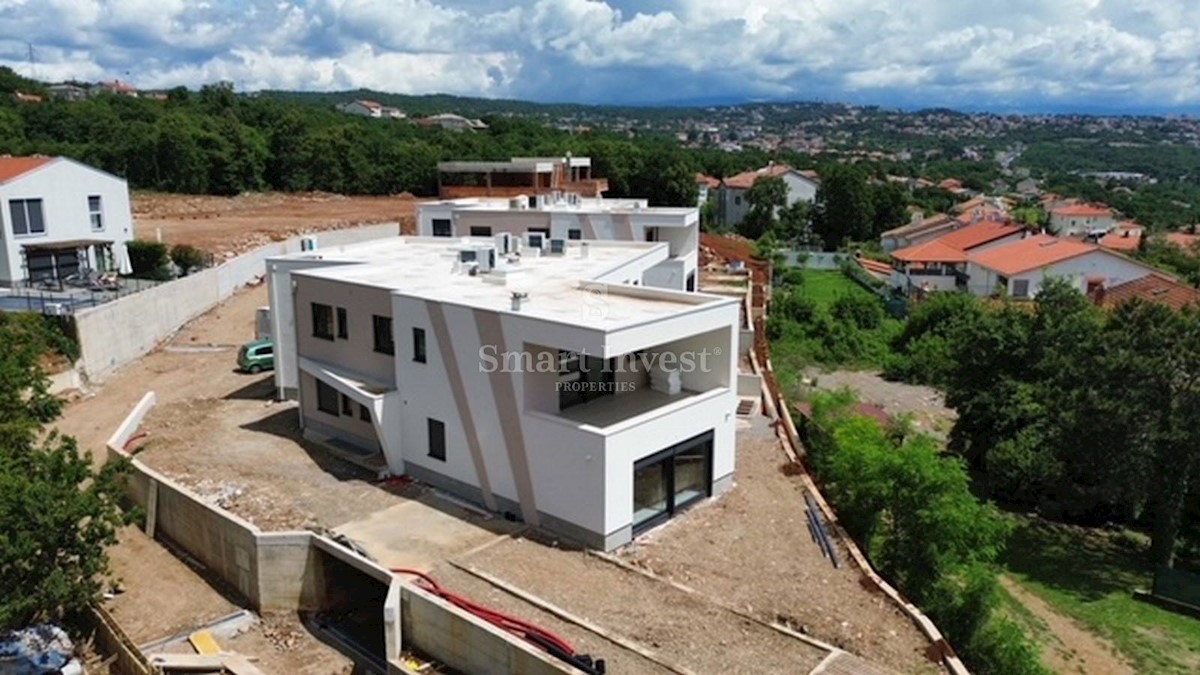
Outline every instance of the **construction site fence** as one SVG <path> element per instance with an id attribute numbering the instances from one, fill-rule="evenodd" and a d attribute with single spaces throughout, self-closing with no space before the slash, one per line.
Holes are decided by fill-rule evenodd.
<path id="1" fill-rule="evenodd" d="M 214 308 L 241 288 L 261 280 L 265 275 L 266 258 L 302 251 L 302 240 L 316 238 L 319 247 L 333 247 L 399 235 L 400 223 L 394 222 L 321 232 L 272 243 L 226 261 L 222 264 L 97 305 L 76 310 L 74 314 L 83 371 L 90 380 L 100 381 L 116 370 L 146 354 L 192 319 Z"/>

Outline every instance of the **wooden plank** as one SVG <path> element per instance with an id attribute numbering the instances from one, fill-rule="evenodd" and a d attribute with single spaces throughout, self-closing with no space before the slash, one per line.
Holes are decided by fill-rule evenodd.
<path id="1" fill-rule="evenodd" d="M 152 540 L 155 534 L 157 514 L 158 488 L 158 483 L 155 479 L 151 478 L 148 483 L 148 488 L 145 532 Z"/>
<path id="2" fill-rule="evenodd" d="M 191 633 L 188 639 L 198 654 L 205 655 L 216 655 L 222 652 L 221 648 L 209 630 L 201 630 Z"/>

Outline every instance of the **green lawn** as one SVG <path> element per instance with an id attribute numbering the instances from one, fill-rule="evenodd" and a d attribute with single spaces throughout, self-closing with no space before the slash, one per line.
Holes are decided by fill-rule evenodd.
<path id="1" fill-rule="evenodd" d="M 1009 574 L 1021 584 L 1082 626 L 1111 641 L 1141 673 L 1200 673 L 1200 620 L 1167 611 L 1134 599 L 1131 592 L 1136 588 L 1149 589 L 1151 582 L 1151 568 L 1145 561 L 1145 550 L 1108 532 L 1017 518 L 1017 526 L 1004 561 Z"/>
<path id="2" fill-rule="evenodd" d="M 838 298 L 847 294 L 870 294 L 867 290 L 848 278 L 840 270 L 805 270 L 803 273 L 804 281 L 801 287 L 801 294 L 826 308 Z"/>

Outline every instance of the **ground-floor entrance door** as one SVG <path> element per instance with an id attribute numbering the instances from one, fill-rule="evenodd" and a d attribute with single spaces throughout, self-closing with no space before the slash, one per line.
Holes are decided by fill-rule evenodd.
<path id="1" fill-rule="evenodd" d="M 635 463 L 634 470 L 633 529 L 636 533 L 658 524 L 670 518 L 683 509 L 711 494 L 712 474 L 711 476 L 713 432 L 709 431 L 658 452 Z"/>

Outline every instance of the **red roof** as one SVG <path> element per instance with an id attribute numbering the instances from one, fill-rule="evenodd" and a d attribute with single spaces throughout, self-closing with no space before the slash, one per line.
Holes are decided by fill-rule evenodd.
<path id="1" fill-rule="evenodd" d="M 1049 235 L 1036 235 L 1001 246 L 969 255 L 970 260 L 981 266 L 995 271 L 1006 276 L 1010 276 L 1056 263 L 1085 254 L 1101 250 L 1098 246 L 1071 239 L 1060 238 Z"/>
<path id="2" fill-rule="evenodd" d="M 715 189 L 719 188 L 721 183 L 719 179 L 707 175 L 702 173 L 697 173 L 696 179 L 698 184 L 702 184 L 706 185 L 711 189 Z"/>
<path id="3" fill-rule="evenodd" d="M 1052 214 L 1067 217 L 1111 217 L 1113 214 L 1110 208 L 1101 204 L 1072 204 L 1053 209 Z"/>
<path id="4" fill-rule="evenodd" d="M 744 172 L 725 179 L 723 184 L 727 187 L 735 189 L 750 189 L 759 178 L 766 177 L 780 177 L 794 170 L 786 164 L 771 164 L 761 169 Z M 814 172 L 797 172 L 811 178 L 808 174 Z"/>
<path id="5" fill-rule="evenodd" d="M 947 244 L 943 242 L 941 237 L 930 241 L 901 249 L 892 252 L 892 257 L 903 262 L 950 263 L 959 263 L 968 261 L 967 253 L 963 250 Z"/>
<path id="6" fill-rule="evenodd" d="M 1173 309 L 1178 310 L 1190 305 L 1200 305 L 1200 290 L 1158 274 L 1151 274 L 1145 277 L 1122 283 L 1105 290 L 1096 296 L 1097 304 L 1106 307 L 1114 307 L 1122 303 L 1135 299 L 1167 305 Z"/>
<path id="7" fill-rule="evenodd" d="M 982 221 L 965 226 L 943 235 L 936 240 L 963 251 L 968 251 L 977 247 L 1020 232 L 1024 228 L 1006 220 L 982 220 Z"/>
<path id="8" fill-rule="evenodd" d="M 360 100 L 356 101 L 361 105 L 366 108 L 373 109 L 379 109 L 383 107 L 380 103 L 374 101 L 368 100 Z"/>
<path id="9" fill-rule="evenodd" d="M 948 191 L 961 190 L 962 186 L 961 182 L 955 179 L 948 178 L 938 183 L 939 187 Z"/>
<path id="10" fill-rule="evenodd" d="M 885 280 L 889 278 L 894 270 L 889 264 L 862 257 L 856 258 L 857 264 L 866 272 L 879 279 Z"/>
<path id="11" fill-rule="evenodd" d="M 1137 251 L 1141 240 L 1140 226 L 1132 223 L 1123 223 L 1099 239 L 1098 243 L 1103 247 L 1114 250 L 1126 252 Z"/>
<path id="12" fill-rule="evenodd" d="M 41 157 L 37 156 L 29 157 L 12 157 L 6 156 L 0 158 L 0 183 L 5 183 L 35 169 L 55 160 L 57 158 L 51 157 Z"/>
<path id="13" fill-rule="evenodd" d="M 1200 235 L 1196 235 L 1179 232 L 1171 232 L 1166 235 L 1166 240 L 1171 243 L 1187 251 L 1191 251 L 1193 245 L 1200 240 Z"/>
<path id="14" fill-rule="evenodd" d="M 126 93 L 133 93 L 138 91 L 135 87 L 127 83 L 121 81 L 118 79 L 111 82 L 102 83 L 102 86 L 107 89 L 117 92 Z"/>

